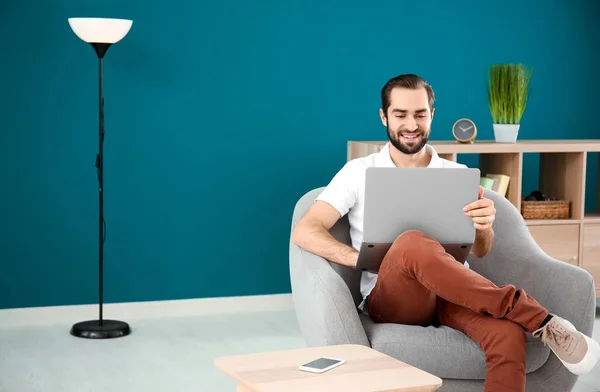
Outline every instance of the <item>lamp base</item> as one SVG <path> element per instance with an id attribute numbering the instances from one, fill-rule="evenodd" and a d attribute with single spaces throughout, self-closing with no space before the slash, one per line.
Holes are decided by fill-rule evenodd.
<path id="1" fill-rule="evenodd" d="M 130 334 L 130 327 L 126 322 L 114 320 L 103 320 L 101 325 L 99 320 L 90 320 L 88 321 L 84 321 L 74 324 L 70 332 L 74 336 L 83 338 L 98 339 L 106 339 L 122 337 Z"/>

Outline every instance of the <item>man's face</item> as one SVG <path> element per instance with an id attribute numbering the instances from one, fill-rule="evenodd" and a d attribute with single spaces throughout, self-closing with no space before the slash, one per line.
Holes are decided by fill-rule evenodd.
<path id="1" fill-rule="evenodd" d="M 430 133 L 430 127 L 433 116 L 433 112 L 429 107 L 428 95 L 424 88 L 418 90 L 401 88 L 394 88 L 391 93 L 390 105 L 387 111 L 387 117 L 381 109 L 380 112 L 381 120 L 387 129 L 388 137 L 392 145 L 404 154 L 414 154 L 420 151 L 427 143 Z"/>

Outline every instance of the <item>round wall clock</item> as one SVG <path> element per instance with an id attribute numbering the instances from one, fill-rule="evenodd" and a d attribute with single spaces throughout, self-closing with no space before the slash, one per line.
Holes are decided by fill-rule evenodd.
<path id="1" fill-rule="evenodd" d="M 461 143 L 473 143 L 477 135 L 477 129 L 475 123 L 471 120 L 467 118 L 462 118 L 455 122 L 452 128 L 453 135 L 456 140 Z"/>

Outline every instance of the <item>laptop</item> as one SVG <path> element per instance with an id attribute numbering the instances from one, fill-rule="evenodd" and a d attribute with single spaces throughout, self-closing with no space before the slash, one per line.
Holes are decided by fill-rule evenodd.
<path id="1" fill-rule="evenodd" d="M 461 263 L 466 261 L 475 240 L 475 229 L 471 218 L 465 215 L 463 207 L 478 199 L 480 180 L 480 170 L 476 168 L 421 168 L 369 167 L 366 171 L 363 240 L 361 244 L 356 268 L 365 271 L 376 272 L 387 252 L 396 238 L 403 232 L 414 229 L 418 230 L 438 241 L 448 253 Z"/>

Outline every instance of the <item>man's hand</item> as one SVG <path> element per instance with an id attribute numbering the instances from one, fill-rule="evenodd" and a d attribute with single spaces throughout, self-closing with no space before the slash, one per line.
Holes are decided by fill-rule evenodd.
<path id="1" fill-rule="evenodd" d="M 496 211 L 492 200 L 483 197 L 484 190 L 480 185 L 479 192 L 479 196 L 478 200 L 464 207 L 464 211 L 466 215 L 472 218 L 475 227 L 477 231 L 485 231 L 490 230 L 495 219 Z"/>
<path id="2" fill-rule="evenodd" d="M 483 198 L 484 189 L 480 186 L 479 191 L 479 196 L 478 200 L 464 207 L 465 214 L 472 218 L 476 231 L 476 237 L 471 252 L 476 257 L 481 258 L 485 256 L 491 249 L 494 238 L 494 233 L 492 227 L 495 217 L 496 211 L 492 200 Z"/>

